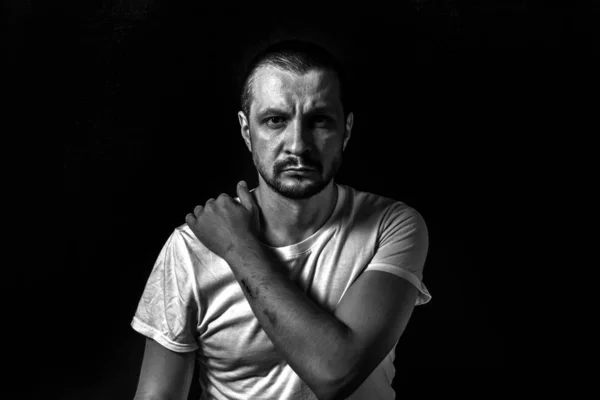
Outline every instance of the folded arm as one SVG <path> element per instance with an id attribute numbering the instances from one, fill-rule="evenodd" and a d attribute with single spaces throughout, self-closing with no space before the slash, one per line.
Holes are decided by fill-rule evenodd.
<path id="1" fill-rule="evenodd" d="M 260 324 L 279 352 L 297 374 L 313 391 L 319 399 L 332 399 L 345 398 L 355 391 L 389 352 L 400 337 L 409 319 L 415 304 L 417 289 L 405 279 L 386 272 L 370 271 L 363 273 L 349 289 L 333 315 L 317 305 L 293 282 L 281 273 L 284 269 L 263 250 L 258 242 L 250 240 L 242 246 L 227 260 Z"/>

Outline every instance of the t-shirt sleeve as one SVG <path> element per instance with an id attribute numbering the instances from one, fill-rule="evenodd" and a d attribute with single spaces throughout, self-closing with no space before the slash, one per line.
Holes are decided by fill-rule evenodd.
<path id="1" fill-rule="evenodd" d="M 197 335 L 198 317 L 198 302 L 194 291 L 195 277 L 190 253 L 180 232 L 175 230 L 164 245 L 156 261 L 148 279 L 131 324 L 132 328 L 143 335 L 153 339 L 165 347 L 176 352 L 189 352 L 198 349 Z"/>
<path id="2" fill-rule="evenodd" d="M 364 271 L 375 270 L 382 271 L 394 274 L 408 280 L 418 289 L 419 293 L 415 305 L 421 305 L 429 302 L 432 297 L 423 282 L 423 271 L 428 249 L 428 234 L 427 227 L 423 218 L 416 210 L 401 203 L 395 203 L 383 219 L 379 236 L 377 249 L 374 256 Z"/>

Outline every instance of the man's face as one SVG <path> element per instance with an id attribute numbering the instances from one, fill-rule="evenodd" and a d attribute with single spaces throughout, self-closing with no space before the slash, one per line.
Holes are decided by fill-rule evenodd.
<path id="1" fill-rule="evenodd" d="M 338 78 L 334 72 L 318 69 L 312 70 L 301 76 L 268 65 L 256 71 L 252 87 L 253 99 L 249 118 L 240 111 L 239 116 L 243 138 L 252 154 L 254 163 L 261 178 L 275 192 L 286 198 L 298 200 L 310 198 L 319 193 L 330 183 L 341 165 L 343 152 L 351 133 L 353 118 L 351 112 L 344 121 Z M 312 168 L 310 172 L 285 171 L 290 168 Z"/>

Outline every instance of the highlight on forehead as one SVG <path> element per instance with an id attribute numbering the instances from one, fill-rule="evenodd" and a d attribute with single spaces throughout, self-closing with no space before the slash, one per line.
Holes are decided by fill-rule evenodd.
<path id="1" fill-rule="evenodd" d="M 309 108 L 329 108 L 336 109 L 337 105 L 342 106 L 339 80 L 335 71 L 325 68 L 313 68 L 301 74 L 283 69 L 277 66 L 266 65 L 257 69 L 251 79 L 250 84 L 252 99 L 250 108 L 260 113 L 264 107 L 285 109 L 295 96 L 309 95 Z M 256 109 L 257 104 L 261 110 Z"/>

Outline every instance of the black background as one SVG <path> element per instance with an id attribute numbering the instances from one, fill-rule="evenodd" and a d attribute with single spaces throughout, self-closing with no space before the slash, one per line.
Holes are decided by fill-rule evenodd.
<path id="1" fill-rule="evenodd" d="M 527 230 L 515 222 L 511 204 L 524 204 L 526 191 L 544 179 L 544 165 L 532 165 L 534 153 L 543 153 L 555 130 L 574 123 L 571 116 L 582 110 L 573 104 L 584 92 L 598 52 L 597 15 L 588 9 L 556 7 L 533 1 L 497 2 L 409 1 L 393 6 L 328 6 L 304 3 L 210 6 L 197 1 L 107 0 L 35 6 L 26 1 L 12 3 L 7 26 L 8 56 L 25 75 L 36 76 L 35 69 L 43 65 L 38 92 L 51 87 L 56 102 L 47 105 L 56 122 L 62 123 L 64 182 L 60 265 L 36 272 L 34 283 L 49 291 L 48 312 L 40 312 L 34 334 L 44 337 L 31 351 L 41 363 L 24 365 L 31 390 L 65 399 L 133 399 L 145 341 L 129 325 L 155 259 L 168 236 L 194 206 L 223 192 L 235 195 L 235 184 L 243 179 L 255 188 L 257 176 L 239 131 L 236 77 L 239 65 L 260 41 L 292 35 L 320 41 L 347 63 L 357 95 L 354 129 L 336 182 L 403 201 L 419 210 L 429 226 L 430 248 L 423 280 L 434 297 L 430 304 L 417 308 L 397 348 L 395 390 L 415 389 L 423 368 L 499 368 L 507 365 L 505 331 L 513 325 L 506 300 L 524 289 L 518 286 L 519 266 L 513 256 L 515 240 Z"/>

